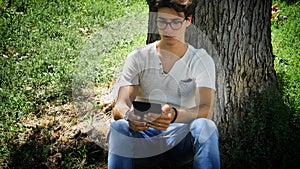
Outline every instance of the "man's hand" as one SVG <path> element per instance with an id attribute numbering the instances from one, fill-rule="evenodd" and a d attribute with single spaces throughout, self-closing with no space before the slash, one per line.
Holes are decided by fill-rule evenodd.
<path id="1" fill-rule="evenodd" d="M 162 114 L 149 113 L 144 116 L 145 121 L 147 122 L 147 126 L 160 130 L 167 130 L 168 127 L 174 117 L 175 113 L 173 109 L 168 105 L 167 104 L 162 107 Z"/>
<path id="2" fill-rule="evenodd" d="M 134 131 L 141 131 L 146 130 L 150 127 L 147 126 L 147 122 L 142 122 L 140 121 L 141 117 L 136 115 L 135 115 L 133 111 L 130 111 L 128 115 L 128 118 L 127 119 L 129 123 L 129 128 Z"/>
<path id="3" fill-rule="evenodd" d="M 160 130 L 167 130 L 168 127 L 171 122 L 174 118 L 175 114 L 174 110 L 168 105 L 167 104 L 162 107 L 162 112 L 161 114 L 153 113 L 149 113 L 144 115 L 143 121 L 141 121 L 141 117 L 137 115 L 135 115 L 133 110 L 132 110 L 128 113 L 128 117 L 127 119 L 129 123 L 129 128 L 134 131 L 141 131 L 146 130 L 150 127 Z"/>

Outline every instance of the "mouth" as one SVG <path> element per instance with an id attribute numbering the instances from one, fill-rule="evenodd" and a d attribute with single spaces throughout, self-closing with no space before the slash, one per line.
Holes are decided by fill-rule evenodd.
<path id="1" fill-rule="evenodd" d="M 174 39 L 174 36 L 168 35 L 164 35 L 163 37 L 167 39 Z"/>

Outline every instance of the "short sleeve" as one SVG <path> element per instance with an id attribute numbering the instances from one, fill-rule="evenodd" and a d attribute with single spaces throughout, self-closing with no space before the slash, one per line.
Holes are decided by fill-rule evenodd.
<path id="1" fill-rule="evenodd" d="M 194 74 L 196 77 L 196 86 L 199 87 L 206 87 L 211 88 L 215 90 L 216 89 L 215 84 L 216 77 L 215 72 L 215 64 L 213 60 L 203 48 L 196 53 L 199 59 L 197 59 L 196 64 L 194 67 Z"/>
<path id="2" fill-rule="evenodd" d="M 130 53 L 126 59 L 124 64 L 122 73 L 119 80 L 119 85 L 120 87 L 124 86 L 133 85 L 138 85 L 139 83 L 139 79 L 138 75 L 140 71 L 139 72 L 138 65 L 140 64 L 136 63 L 139 61 L 135 58 L 137 58 L 138 53 L 139 52 L 135 51 L 131 53 Z"/>

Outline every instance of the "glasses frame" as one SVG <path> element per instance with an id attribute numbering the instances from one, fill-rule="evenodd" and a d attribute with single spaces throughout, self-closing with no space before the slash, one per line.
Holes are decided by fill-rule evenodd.
<path id="1" fill-rule="evenodd" d="M 169 22 L 161 20 L 157 20 L 157 28 L 160 30 L 165 30 L 166 29 L 168 25 L 172 28 L 170 29 L 177 30 L 178 30 L 182 28 L 183 22 L 186 20 L 180 21 L 178 20 Z M 181 24 L 180 27 L 175 29 L 172 25 L 172 23 L 174 23 L 175 22 L 179 22 Z M 165 24 L 165 26 L 163 27 L 159 27 L 158 24 L 159 26 L 158 22 L 164 22 Z"/>

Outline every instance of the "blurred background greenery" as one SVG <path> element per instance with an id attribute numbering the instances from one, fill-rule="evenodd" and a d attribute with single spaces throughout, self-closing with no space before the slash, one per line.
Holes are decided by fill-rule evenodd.
<path id="1" fill-rule="evenodd" d="M 113 22 L 120 26 L 127 24 L 122 18 L 136 19 L 147 15 L 148 8 L 145 0 L 70 0 L 64 1 L 52 0 L 48 1 L 38 0 L 0 0 L 0 96 L 1 100 L 0 105 L 0 163 L 7 167 L 13 161 L 16 168 L 29 168 L 36 167 L 46 162 L 49 154 L 49 142 L 45 142 L 43 148 L 39 149 L 26 149 L 28 156 L 20 153 L 19 161 L 10 159 L 12 153 L 16 152 L 15 145 L 18 140 L 18 134 L 24 132 L 24 126 L 19 123 L 20 118 L 33 114 L 38 116 L 41 108 L 46 104 L 57 105 L 62 105 L 72 101 L 73 84 L 83 79 L 74 78 L 74 72 L 79 72 L 78 66 L 83 63 L 81 56 L 92 53 L 98 55 L 87 49 L 89 43 L 94 41 L 93 48 L 101 51 L 101 58 L 91 65 L 99 65 L 93 70 L 96 74 L 96 78 L 92 80 L 96 85 L 104 85 L 114 80 L 115 76 L 128 53 L 137 47 L 145 44 L 146 34 L 142 31 L 137 33 L 137 29 L 117 28 L 118 31 L 107 36 L 100 34 L 114 28 L 110 27 Z M 279 112 L 287 112 L 286 119 L 277 121 L 277 133 L 289 129 L 287 133 L 281 136 L 281 140 L 275 140 L 276 144 L 292 142 L 288 149 L 278 148 L 279 153 L 295 148 L 291 154 L 283 158 L 288 163 L 294 160 L 285 158 L 299 156 L 299 144 L 294 142 L 299 141 L 299 136 L 294 137 L 290 140 L 283 138 L 293 135 L 293 131 L 299 131 L 300 89 L 299 85 L 300 77 L 299 42 L 300 34 L 300 3 L 295 1 L 285 1 L 273 1 L 273 4 L 279 3 L 279 11 L 272 21 L 272 41 L 275 67 L 282 92 L 284 106 L 279 107 Z M 78 151 L 79 157 L 73 159 L 71 155 L 64 158 L 65 162 L 62 168 L 94 168 L 96 162 L 91 163 L 85 162 L 83 166 L 79 158 L 87 158 L 87 149 L 83 146 Z M 226 144 L 227 148 L 233 152 L 232 159 L 236 159 L 244 153 L 254 149 L 248 149 L 240 145 Z M 252 117 L 254 122 L 247 126 L 256 135 L 257 127 L 263 124 L 259 118 L 268 119 L 270 114 L 261 114 L 262 117 Z M 36 162 L 28 166 L 21 164 L 32 158 L 31 153 L 41 154 Z M 258 142 L 256 147 L 265 147 L 261 150 L 269 151 L 268 145 L 259 145 L 265 141 Z M 256 158 L 245 155 L 250 162 Z M 287 128 L 284 120 L 290 121 Z M 97 43 L 97 38 L 101 38 L 101 43 Z M 283 168 L 290 166 L 289 164 L 284 164 Z M 128 26 L 142 26 L 130 24 Z M 267 166 L 277 167 L 271 164 Z M 146 19 L 142 18 L 141 22 Z"/>

